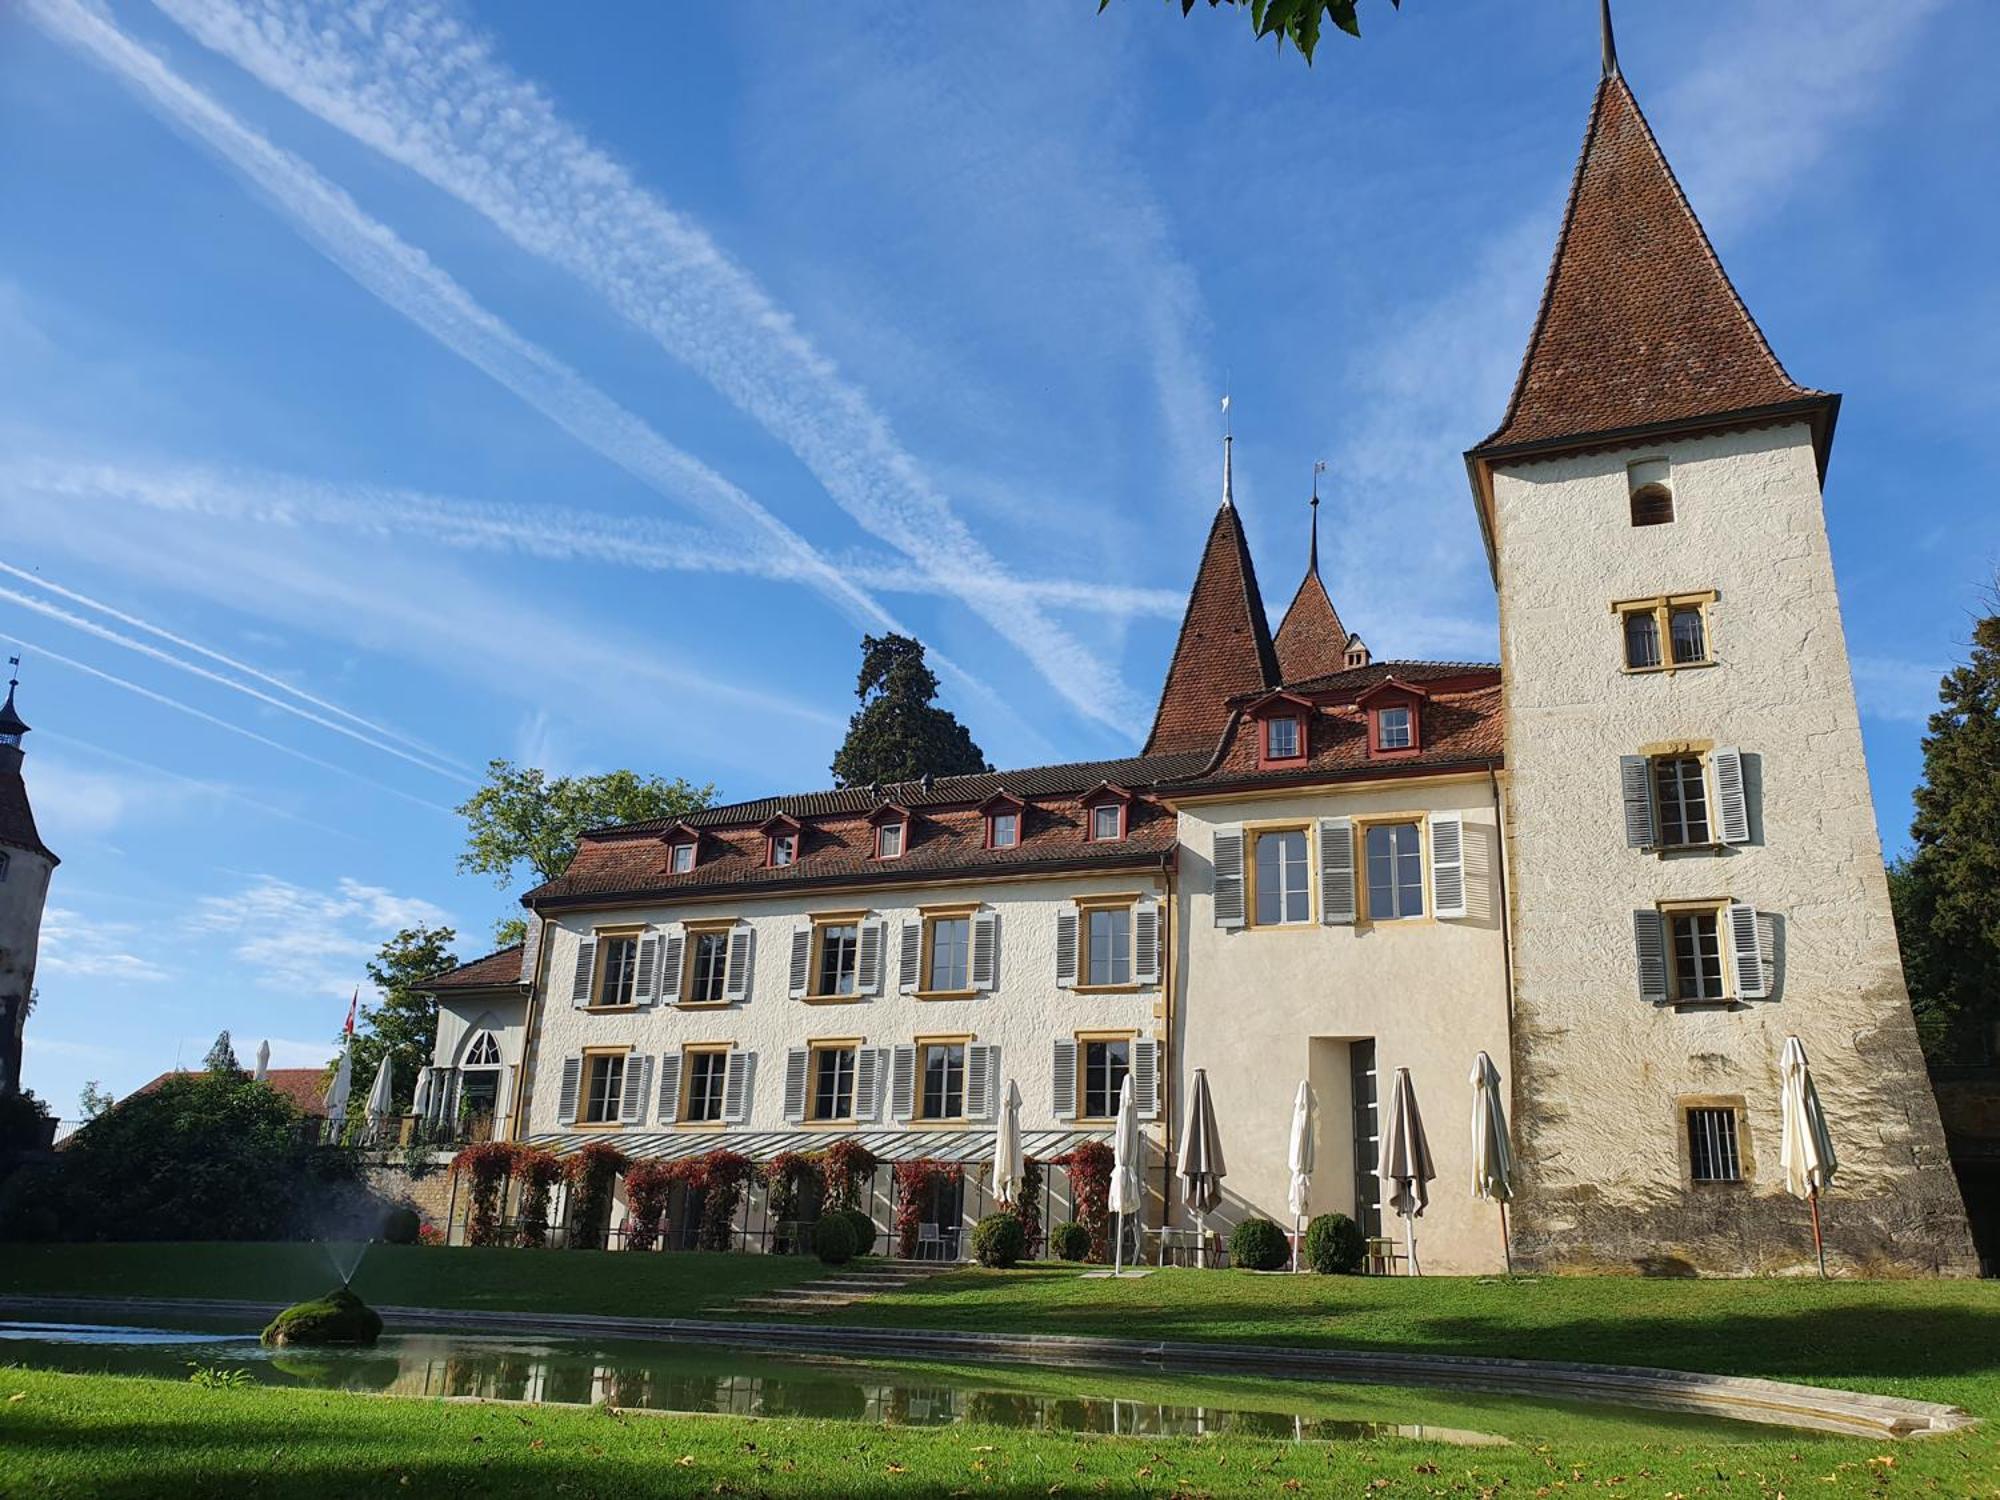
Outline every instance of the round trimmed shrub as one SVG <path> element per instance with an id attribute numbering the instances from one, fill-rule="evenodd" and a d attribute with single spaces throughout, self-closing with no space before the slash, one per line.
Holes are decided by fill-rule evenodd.
<path id="1" fill-rule="evenodd" d="M 1365 1241 L 1361 1227 L 1344 1214 L 1330 1213 L 1314 1217 L 1308 1225 L 1302 1248 L 1302 1257 L 1314 1272 L 1321 1274 L 1353 1274 L 1359 1270 L 1364 1259 Z"/>
<path id="2" fill-rule="evenodd" d="M 1276 1222 L 1263 1218 L 1248 1218 L 1237 1224 L 1231 1234 L 1229 1245 L 1231 1264 L 1236 1267 L 1256 1271 L 1276 1270 L 1288 1265 L 1291 1249 L 1284 1233 Z"/>
<path id="3" fill-rule="evenodd" d="M 983 1218 L 974 1228 L 971 1243 L 974 1258 L 983 1266 L 991 1268 L 1007 1268 L 1017 1264 L 1026 1249 L 1026 1235 L 1018 1217 L 1010 1213 L 996 1213 Z"/>
<path id="4" fill-rule="evenodd" d="M 855 1228 L 845 1214 L 823 1216 L 813 1227 L 813 1249 L 824 1264 L 836 1266 L 845 1264 L 854 1258 L 856 1247 Z"/>
<path id="5" fill-rule="evenodd" d="M 392 1206 L 384 1215 L 381 1230 L 381 1238 L 387 1243 L 397 1245 L 412 1245 L 417 1243 L 421 1226 L 421 1220 L 416 1210 L 407 1206 Z"/>
<path id="6" fill-rule="evenodd" d="M 1049 1233 L 1049 1249 L 1058 1259 L 1070 1262 L 1081 1262 L 1088 1257 L 1090 1250 L 1090 1233 L 1082 1224 L 1071 1221 L 1056 1225 Z"/>
<path id="7" fill-rule="evenodd" d="M 868 1213 L 858 1210 L 844 1210 L 832 1215 L 844 1218 L 853 1230 L 855 1241 L 854 1256 L 858 1258 L 874 1254 L 878 1233 L 874 1220 Z"/>

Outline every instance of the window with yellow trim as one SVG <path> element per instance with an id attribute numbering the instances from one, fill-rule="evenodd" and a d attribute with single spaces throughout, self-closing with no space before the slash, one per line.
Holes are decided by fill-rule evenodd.
<path id="1" fill-rule="evenodd" d="M 963 1041 L 953 1040 L 922 1043 L 918 1049 L 918 1118 L 927 1121 L 961 1120 L 965 1113 L 966 1045 Z"/>
<path id="2" fill-rule="evenodd" d="M 633 931 L 598 933 L 596 941 L 596 972 L 593 983 L 592 1006 L 602 1008 L 629 1006 L 635 1003 L 638 953 L 641 933 Z"/>
<path id="3" fill-rule="evenodd" d="M 1254 924 L 1259 927 L 1302 924 L 1311 922 L 1312 900 L 1308 829 L 1303 825 L 1293 828 L 1259 830 L 1254 833 L 1252 871 L 1255 888 Z"/>
<path id="4" fill-rule="evenodd" d="M 622 1116 L 623 1093 L 627 1056 L 624 1052 L 585 1053 L 582 1086 L 582 1104 L 578 1122 L 585 1124 L 609 1124 L 619 1122 Z"/>
<path id="5" fill-rule="evenodd" d="M 684 1123 L 720 1123 L 723 1119 L 726 1075 L 730 1048 L 719 1046 L 686 1049 L 683 1054 L 683 1076 L 680 1117 Z"/>

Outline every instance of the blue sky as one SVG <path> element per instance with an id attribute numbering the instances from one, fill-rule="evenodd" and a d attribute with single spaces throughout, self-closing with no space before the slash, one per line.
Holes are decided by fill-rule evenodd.
<path id="1" fill-rule="evenodd" d="M 1134 0 L 993 6 L 798 6 L 320 7 L 302 0 L 20 0 L 0 20 L 0 630 L 23 650 L 30 790 L 58 852 L 26 1081 L 67 1113 L 86 1078 L 122 1092 L 232 1029 L 245 1056 L 267 1036 L 281 1064 L 320 1061 L 370 950 L 411 919 L 451 920 L 472 957 L 512 897 L 455 871 L 458 802 L 492 755 L 578 772 L 625 765 L 714 782 L 727 798 L 826 784 L 864 629 L 917 632 L 944 670 L 946 697 L 999 765 L 1125 754 L 1141 739 L 1218 482 L 1218 395 L 1234 390 L 1237 492 L 1274 613 L 1301 572 L 1311 462 L 1326 458 L 1323 569 L 1344 617 L 1382 655 L 1491 659 L 1494 610 L 1459 454 L 1496 422 L 1527 333 L 1596 76 L 1595 5 L 1579 0 L 1365 6 L 1366 41 L 1329 37 L 1315 69 L 1250 44 L 1240 20 Z M 1796 378 L 1846 394 L 1826 500 L 1884 841 L 1904 841 L 1922 720 L 2000 554 L 1993 410 L 2000 393 L 2000 298 L 1989 262 L 1999 209 L 1966 189 L 1989 180 L 2000 98 L 1966 60 L 2000 48 L 2000 9 L 1968 0 L 1764 0 L 1736 5 L 1624 0 L 1618 19 L 1624 66 L 1739 286 Z"/>

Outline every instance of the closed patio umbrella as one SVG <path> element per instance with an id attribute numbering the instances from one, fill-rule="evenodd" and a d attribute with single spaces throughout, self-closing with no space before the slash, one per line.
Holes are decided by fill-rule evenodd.
<path id="1" fill-rule="evenodd" d="M 1107 1206 L 1116 1217 L 1116 1237 L 1114 1253 L 1114 1277 L 1122 1272 L 1123 1229 L 1126 1215 L 1140 1212 L 1142 1187 L 1139 1172 L 1139 1133 L 1132 1082 L 1129 1073 L 1122 1084 L 1113 1142 L 1114 1157 Z"/>
<path id="2" fill-rule="evenodd" d="M 336 1143 L 340 1140 L 347 1111 L 352 1084 L 351 1038 L 343 1043 L 334 1079 L 325 1097 L 327 1116 Z"/>
<path id="3" fill-rule="evenodd" d="M 1405 1221 L 1406 1251 L 1413 1274 L 1421 1274 L 1414 1241 L 1414 1221 L 1428 1204 L 1428 1184 L 1436 1176 L 1407 1067 L 1396 1070 L 1382 1152 L 1381 1176 L 1387 1189 L 1387 1204 Z"/>
<path id="4" fill-rule="evenodd" d="M 1206 1217 L 1221 1200 L 1221 1180 L 1227 1173 L 1205 1070 L 1198 1067 L 1194 1072 L 1184 1138 L 1178 1168 L 1188 1203 L 1198 1217 L 1197 1264 L 1205 1264 Z"/>
<path id="5" fill-rule="evenodd" d="M 393 1110 L 393 1068 L 390 1056 L 385 1053 L 377 1072 L 367 1100 L 366 1111 L 368 1128 L 371 1134 L 379 1138 L 386 1130 L 389 1118 Z"/>
<path id="6" fill-rule="evenodd" d="M 1506 1220 L 1506 1205 L 1512 1196 L 1511 1176 L 1513 1168 L 1505 1110 L 1500 1091 L 1501 1078 L 1487 1053 L 1483 1050 L 1477 1053 L 1470 1081 L 1473 1088 L 1472 1127 L 1472 1190 L 1475 1197 L 1498 1204 L 1506 1268 L 1511 1275 L 1511 1249 Z"/>
<path id="7" fill-rule="evenodd" d="M 260 1083 L 267 1081 L 271 1051 L 268 1039 L 260 1043 L 256 1056 L 253 1080 Z"/>
<path id="8" fill-rule="evenodd" d="M 993 1166 L 993 1188 L 995 1200 L 1011 1208 L 1026 1176 L 1020 1126 L 1021 1096 L 1017 1085 L 1010 1080 L 1006 1098 L 1000 1113 L 995 1136 Z"/>
<path id="9" fill-rule="evenodd" d="M 1310 1185 L 1315 1159 L 1314 1120 L 1314 1098 L 1308 1082 L 1301 1079 L 1295 1098 L 1288 1141 L 1288 1166 L 1290 1175 L 1288 1205 L 1294 1220 L 1293 1269 L 1297 1269 L 1299 1229 L 1308 1212 Z"/>
<path id="10" fill-rule="evenodd" d="M 425 1065 L 419 1068 L 416 1079 L 410 1111 L 420 1121 L 425 1120 L 429 1106 L 435 1072 L 433 1065 Z"/>
<path id="11" fill-rule="evenodd" d="M 1838 1165 L 1831 1138 L 1802 1043 L 1793 1035 L 1783 1045 L 1780 1066 L 1782 1120 L 1780 1162 L 1788 1192 L 1810 1201 L 1816 1256 L 1820 1277 L 1826 1275 L 1818 1202 L 1820 1191 L 1830 1183 Z"/>

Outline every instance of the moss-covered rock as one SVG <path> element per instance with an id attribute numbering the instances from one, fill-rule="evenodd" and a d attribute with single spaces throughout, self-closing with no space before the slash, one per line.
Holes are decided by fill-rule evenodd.
<path id="1" fill-rule="evenodd" d="M 349 1345 L 374 1346 L 383 1327 L 381 1318 L 347 1287 L 340 1287 L 315 1300 L 304 1301 L 283 1311 L 264 1329 L 260 1340 L 267 1345 L 282 1347 Z"/>

